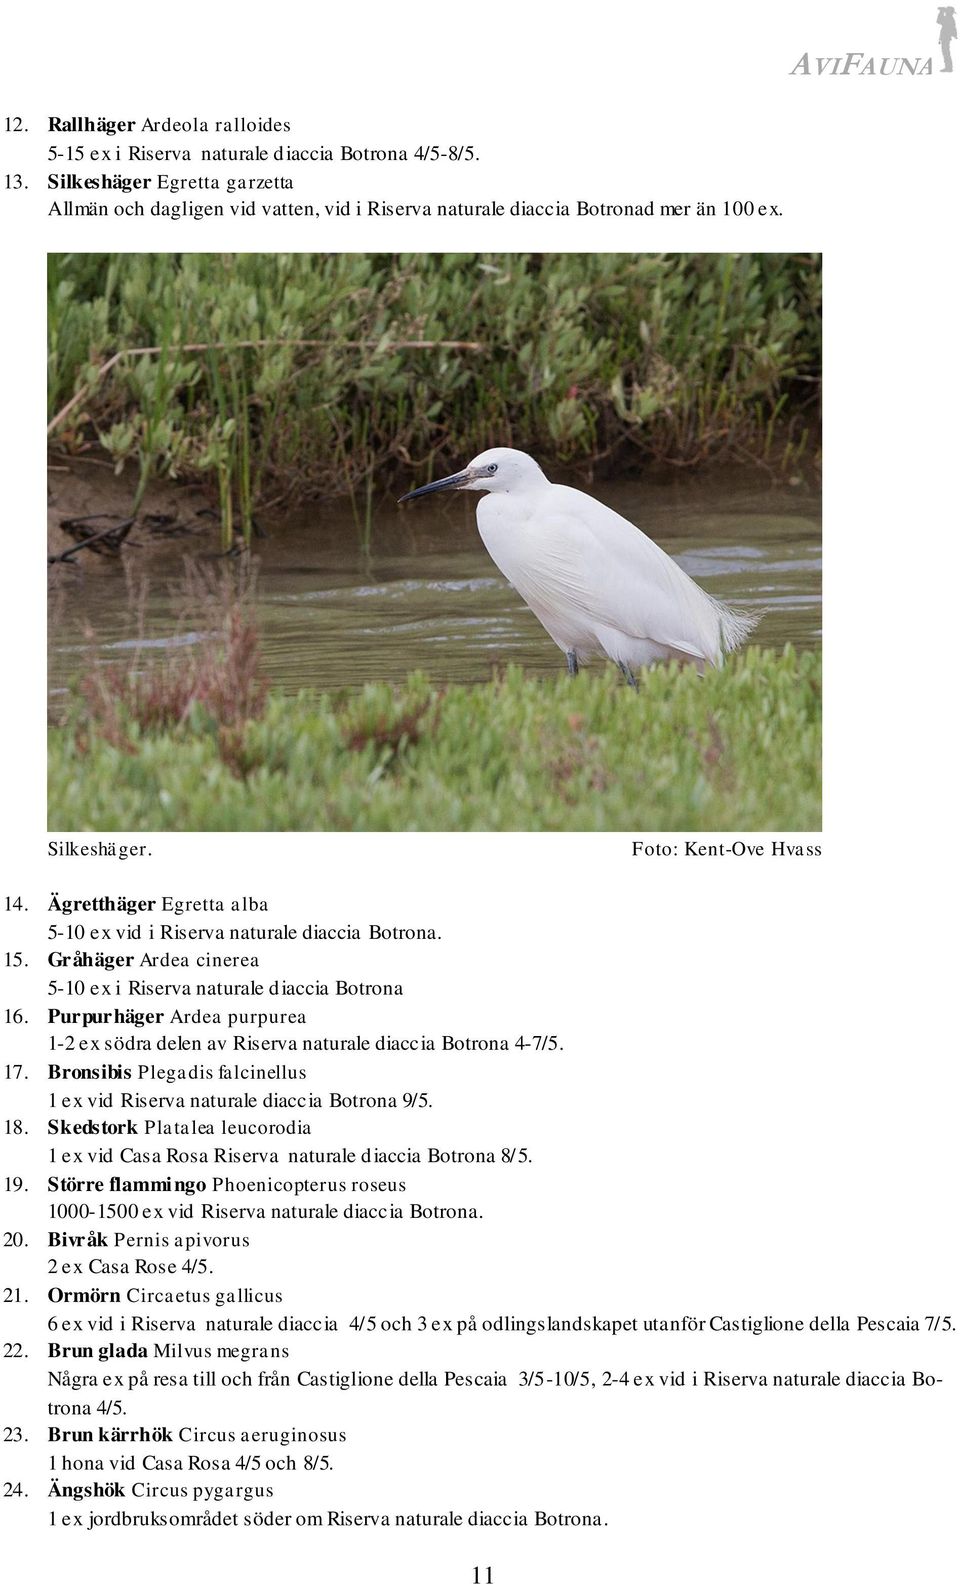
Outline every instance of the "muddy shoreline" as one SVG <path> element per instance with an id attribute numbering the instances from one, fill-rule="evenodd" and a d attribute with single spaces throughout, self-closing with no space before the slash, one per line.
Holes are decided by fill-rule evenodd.
<path id="1" fill-rule="evenodd" d="M 79 539 L 108 525 L 107 518 L 122 524 L 130 514 L 133 495 L 131 476 L 117 476 L 111 464 L 92 458 L 69 460 L 58 458 L 47 465 L 47 554 L 51 575 L 58 577 L 80 564 L 89 575 L 102 574 L 116 558 L 107 544 L 99 553 L 92 549 L 81 550 L 66 563 L 53 560 L 77 549 Z M 167 532 L 149 532 L 135 525 L 125 545 L 139 557 L 169 554 L 172 548 L 181 556 L 195 544 L 198 552 L 218 550 L 221 532 L 216 518 L 197 515 L 212 510 L 211 496 L 201 485 L 163 480 L 148 487 L 141 510 L 141 518 L 170 519 Z M 72 533 L 60 526 L 65 521 L 78 523 Z M 82 525 L 81 519 L 95 519 L 87 526 Z"/>
<path id="2" fill-rule="evenodd" d="M 113 464 L 98 455 L 70 458 L 58 453 L 49 459 L 47 471 L 47 554 L 51 575 L 59 576 L 63 567 L 83 567 L 94 576 L 108 568 L 119 554 L 109 541 L 98 549 L 77 549 L 79 539 L 128 520 L 136 487 L 129 471 L 117 475 Z M 137 521 L 118 551 L 125 558 L 149 559 L 189 555 L 217 555 L 223 550 L 216 492 L 210 480 L 154 480 L 147 487 Z M 815 495 L 817 483 L 797 473 L 787 479 L 767 475 L 754 465 L 724 460 L 688 472 L 653 464 L 606 482 L 632 484 L 659 492 L 679 485 L 755 494 L 767 488 L 783 496 L 785 509 L 790 511 L 795 494 Z M 293 513 L 280 509 L 265 512 L 256 519 L 265 538 L 282 532 L 286 521 L 305 515 L 303 506 Z M 314 502 L 317 517 L 341 516 L 354 510 L 348 496 Z M 551 468 L 553 480 L 592 490 L 586 470 Z M 379 487 L 371 498 L 378 519 L 396 499 L 394 490 Z M 402 479 L 395 489 L 412 485 L 412 479 Z M 63 522 L 77 525 L 65 531 Z"/>

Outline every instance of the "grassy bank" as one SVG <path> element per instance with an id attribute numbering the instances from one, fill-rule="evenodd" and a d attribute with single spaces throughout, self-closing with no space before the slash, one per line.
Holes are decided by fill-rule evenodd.
<path id="1" fill-rule="evenodd" d="M 54 830 L 744 830 L 817 830 L 820 824 L 820 656 L 750 650 L 700 679 L 692 669 L 657 668 L 641 673 L 638 693 L 627 688 L 612 666 L 550 681 L 528 679 L 515 667 L 488 684 L 439 690 L 415 675 L 400 689 L 374 684 L 350 696 L 264 696 L 251 677 L 247 691 L 232 689 L 225 710 L 215 682 L 194 681 L 179 701 L 166 699 L 162 691 L 92 695 L 93 709 L 49 735 L 49 827 Z"/>
<path id="2" fill-rule="evenodd" d="M 129 475 L 133 511 L 152 476 L 207 477 L 227 525 L 248 532 L 255 509 L 324 494 L 350 494 L 364 510 L 378 483 L 422 481 L 493 444 L 518 445 L 548 463 L 623 471 L 646 460 L 688 465 L 731 458 L 790 473 L 817 447 L 820 358 L 820 267 L 816 255 L 136 255 L 50 255 L 48 384 L 51 441 L 71 455 L 102 451 Z"/>

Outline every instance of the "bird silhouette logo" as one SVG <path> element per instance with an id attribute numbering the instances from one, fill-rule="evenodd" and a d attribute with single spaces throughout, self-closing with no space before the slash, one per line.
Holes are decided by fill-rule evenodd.
<path id="1" fill-rule="evenodd" d="M 939 42 L 943 60 L 941 72 L 952 73 L 953 67 L 951 52 L 951 44 L 957 37 L 957 30 L 954 5 L 941 7 L 938 12 L 937 23 L 940 30 L 939 35 Z"/>

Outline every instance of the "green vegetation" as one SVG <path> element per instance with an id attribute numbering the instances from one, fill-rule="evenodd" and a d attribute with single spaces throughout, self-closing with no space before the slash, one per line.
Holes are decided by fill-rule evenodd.
<path id="1" fill-rule="evenodd" d="M 132 511 L 137 512 L 151 477 L 208 477 L 215 482 L 226 542 L 235 528 L 249 538 L 254 510 L 323 494 L 350 494 L 360 526 L 368 522 L 374 481 L 421 482 L 493 444 L 519 445 L 548 463 L 623 472 L 643 460 L 690 465 L 723 459 L 752 460 L 775 472 L 792 472 L 815 448 L 819 422 L 820 258 L 807 255 L 185 255 L 52 254 L 49 263 L 49 407 L 51 440 L 70 455 L 98 448 L 131 473 Z"/>
<path id="2" fill-rule="evenodd" d="M 124 671 L 91 679 L 83 712 L 49 735 L 49 827 L 54 830 L 633 830 L 817 830 L 820 824 L 819 773 L 820 656 L 749 650 L 700 679 L 692 668 L 657 667 L 642 673 L 635 693 L 607 666 L 573 678 L 531 679 L 515 668 L 486 684 L 440 690 L 416 674 L 401 688 L 371 684 L 357 694 L 266 696 L 253 679 L 250 633 L 236 615 L 219 663 L 198 659 L 190 672 L 150 673 L 146 682 Z M 236 673 L 240 686 L 223 686 L 223 675 Z"/>

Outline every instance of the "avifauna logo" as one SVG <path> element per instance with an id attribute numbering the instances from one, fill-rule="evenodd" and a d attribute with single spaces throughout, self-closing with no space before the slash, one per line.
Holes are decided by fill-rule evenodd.
<path id="1" fill-rule="evenodd" d="M 877 56 L 861 50 L 837 56 L 812 56 L 806 51 L 790 71 L 789 75 L 844 76 L 933 76 L 933 56 Z M 957 38 L 957 31 L 954 5 L 940 7 L 937 15 L 938 41 L 943 63 L 940 69 L 941 73 L 953 73 L 951 46 Z"/>

